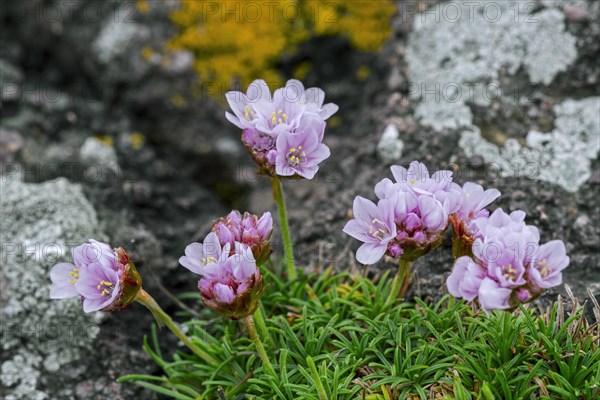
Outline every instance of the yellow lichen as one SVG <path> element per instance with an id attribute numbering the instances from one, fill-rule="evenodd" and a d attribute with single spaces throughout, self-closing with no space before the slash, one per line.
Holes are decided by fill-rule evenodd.
<path id="1" fill-rule="evenodd" d="M 355 48 L 362 51 L 378 51 L 392 31 L 389 22 L 395 11 L 395 7 L 391 1 L 379 0 L 340 0 L 334 1 L 324 0 L 303 1 L 308 10 L 313 9 L 316 17 L 313 21 L 316 35 L 346 35 Z"/>
<path id="2" fill-rule="evenodd" d="M 112 147 L 113 145 L 113 139 L 111 136 L 105 135 L 96 135 L 93 137 L 103 144 L 107 146 Z"/>
<path id="3" fill-rule="evenodd" d="M 305 78 L 310 70 L 312 64 L 308 61 L 304 61 L 295 67 L 293 74 L 294 78 L 301 80 L 305 79 Z"/>
<path id="4" fill-rule="evenodd" d="M 171 13 L 170 17 L 179 30 L 178 34 L 167 43 L 166 49 L 171 51 L 184 50 L 191 51 L 195 57 L 194 67 L 204 84 L 211 84 L 210 94 L 219 96 L 223 90 L 246 87 L 253 79 L 262 78 L 270 84 L 283 81 L 277 66 L 282 60 L 295 54 L 300 44 L 316 36 L 331 35 L 345 35 L 353 46 L 360 51 L 378 51 L 391 32 L 389 21 L 395 10 L 392 0 L 357 1 L 353 0 L 283 0 L 276 2 L 259 2 L 182 0 L 179 7 Z M 304 63 L 294 68 L 294 76 L 301 78 L 307 75 L 310 64 Z"/>
<path id="5" fill-rule="evenodd" d="M 154 55 L 154 52 L 152 48 L 147 46 L 143 48 L 142 49 L 141 53 L 143 58 L 147 61 L 151 60 Z"/>
<path id="6" fill-rule="evenodd" d="M 356 73 L 357 79 L 361 80 L 362 81 L 366 80 L 369 77 L 370 73 L 369 67 L 365 65 L 361 65 L 363 66 L 360 66 Z"/>
<path id="7" fill-rule="evenodd" d="M 184 107 L 187 103 L 184 97 L 179 94 L 174 94 L 171 99 L 171 103 L 174 107 L 179 108 Z"/>
<path id="8" fill-rule="evenodd" d="M 140 13 L 142 14 L 146 14 L 149 10 L 149 4 L 148 0 L 138 0 L 137 4 L 137 8 Z"/>
<path id="9" fill-rule="evenodd" d="M 143 134 L 139 132 L 133 132 L 130 137 L 130 142 L 131 146 L 134 150 L 138 150 L 143 146 L 145 142 L 145 138 Z"/>

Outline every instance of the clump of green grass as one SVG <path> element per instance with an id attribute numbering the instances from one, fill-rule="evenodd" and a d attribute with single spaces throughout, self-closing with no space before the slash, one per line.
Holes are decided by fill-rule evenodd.
<path id="1" fill-rule="evenodd" d="M 193 355 L 179 351 L 168 355 L 159 348 L 156 328 L 144 345 L 145 350 L 162 369 L 162 376 L 130 375 L 120 378 L 120 382 L 130 381 L 172 398 L 183 400 L 208 399 L 383 399 L 544 399 L 595 399 L 600 397 L 600 331 L 598 322 L 590 324 L 575 299 L 572 312 L 565 312 L 562 299 L 543 312 L 521 306 L 516 312 L 494 312 L 488 315 L 448 296 L 433 304 L 416 299 L 411 303 L 386 304 L 391 280 L 385 275 L 375 283 L 366 277 L 328 270 L 321 274 L 302 277 L 293 282 L 279 279 L 273 272 L 264 271 L 267 288 L 263 296 L 257 327 L 275 370 L 275 377 L 264 368 L 253 345 L 237 321 L 228 321 L 207 312 L 207 320 L 191 319 L 186 325 L 194 342 L 222 363 L 215 370 Z M 595 303 L 596 316 L 600 315 L 600 307 Z"/>

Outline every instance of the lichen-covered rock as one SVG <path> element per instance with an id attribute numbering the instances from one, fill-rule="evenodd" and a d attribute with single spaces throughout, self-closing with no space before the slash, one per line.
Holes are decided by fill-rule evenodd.
<path id="1" fill-rule="evenodd" d="M 40 390 L 40 386 L 48 387 L 53 379 L 61 380 L 61 368 L 69 363 L 80 360 L 92 345 L 98 332 L 98 318 L 94 315 L 84 315 L 77 299 L 50 301 L 48 271 L 56 261 L 70 257 L 70 248 L 92 237 L 102 239 L 103 235 L 98 231 L 96 213 L 84 196 L 79 186 L 62 179 L 40 184 L 29 184 L 3 175 L 1 182 L 0 216 L 2 235 L 2 282 L 0 315 L 2 343 L 0 381 L 7 391 L 4 395 L 7 400 L 53 399 L 57 397 L 45 391 Z"/>
<path id="2" fill-rule="evenodd" d="M 556 9 L 548 9 L 532 14 L 537 4 L 533 1 L 505 1 L 501 2 L 488 0 L 479 2 L 458 1 L 452 2 L 452 6 L 442 3 L 415 18 L 413 31 L 406 54 L 410 70 L 409 77 L 411 84 L 408 92 L 413 99 L 422 99 L 415 113 L 438 132 L 446 128 L 455 129 L 469 123 L 472 117 L 466 104 L 473 103 L 479 106 L 489 106 L 497 97 L 518 92 L 518 87 L 505 86 L 499 80 L 502 70 L 514 75 L 522 66 L 526 70 L 532 83 L 550 84 L 558 73 L 565 71 L 575 60 L 577 56 L 575 36 L 565 31 L 564 14 Z"/>
<path id="3" fill-rule="evenodd" d="M 116 12 L 114 18 L 108 18 L 103 28 L 93 44 L 95 50 L 98 58 L 101 62 L 106 63 L 111 62 L 113 58 L 125 52 L 129 47 L 135 38 L 140 29 L 139 24 L 134 23 L 128 15 L 130 11 L 124 9 Z"/>
<path id="4" fill-rule="evenodd" d="M 23 75 L 20 69 L 7 61 L 0 58 L 0 92 L 1 96 L 0 103 L 0 109 L 3 103 L 11 101 L 16 101 L 19 99 L 21 91 L 21 84 L 23 79 Z"/>
<path id="5" fill-rule="evenodd" d="M 502 148 L 483 139 L 478 128 L 474 127 L 462 133 L 460 145 L 468 157 L 477 155 L 482 156 L 485 162 L 494 166 L 502 176 L 519 178 L 523 177 L 542 180 L 559 185 L 569 192 L 574 192 L 591 177 L 591 162 L 597 157 L 600 150 L 600 97 L 593 97 L 581 100 L 568 100 L 555 107 L 556 118 L 554 130 L 548 134 L 530 130 L 526 139 L 527 146 L 522 146 L 516 139 L 508 139 Z"/>
<path id="6" fill-rule="evenodd" d="M 118 160 L 116 152 L 112 145 L 106 143 L 94 137 L 89 137 L 84 142 L 80 150 L 80 159 L 86 163 L 92 164 L 96 167 L 102 169 L 108 169 L 118 173 L 119 170 Z"/>
<path id="7" fill-rule="evenodd" d="M 471 110 L 467 105 L 459 103 L 455 103 L 433 102 L 422 102 L 415 110 L 415 114 L 420 120 L 422 124 L 431 126 L 434 130 L 439 132 L 445 129 L 457 129 L 472 126 L 473 116 Z"/>

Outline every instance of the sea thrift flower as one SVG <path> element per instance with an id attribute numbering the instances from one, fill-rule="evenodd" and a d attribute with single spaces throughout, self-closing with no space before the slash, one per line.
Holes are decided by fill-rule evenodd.
<path id="1" fill-rule="evenodd" d="M 312 179 L 318 171 L 320 162 L 326 159 L 330 156 L 330 151 L 328 147 L 322 143 L 316 130 L 308 126 L 308 131 L 304 134 L 294 134 L 285 132 L 279 135 L 277 139 L 275 170 L 279 176 L 290 176 L 297 175 L 308 179 Z"/>
<path id="2" fill-rule="evenodd" d="M 234 319 L 238 319 L 252 314 L 256 311 L 262 290 L 262 276 L 249 246 L 236 241 L 233 246 L 228 241 L 222 248 L 216 232 L 210 232 L 202 243 L 192 243 L 185 248 L 185 255 L 180 258 L 180 263 L 191 271 L 201 276 L 198 286 L 203 299 L 204 304 L 219 314 Z"/>
<path id="3" fill-rule="evenodd" d="M 133 302 L 142 285 L 141 278 L 123 248 L 113 249 L 109 245 L 91 239 L 88 243 L 76 247 L 72 250 L 72 254 L 74 263 L 58 263 L 51 269 L 50 274 L 52 285 L 49 296 L 54 299 L 70 298 L 79 296 L 82 298 L 84 311 L 89 313 L 97 310 L 110 311 L 124 309 Z"/>
<path id="4" fill-rule="evenodd" d="M 332 103 L 323 105 L 324 93 L 321 89 L 315 88 L 306 89 L 299 80 L 289 80 L 284 88 L 277 89 L 272 97 L 269 87 L 263 80 L 256 80 L 250 85 L 246 94 L 234 91 L 226 93 L 226 98 L 233 112 L 226 112 L 226 118 L 242 130 L 242 140 L 245 146 L 259 166 L 259 172 L 275 176 L 313 178 L 318 169 L 318 164 L 330 156 L 329 149 L 322 142 L 327 119 L 337 111 L 338 107 Z"/>
<path id="5" fill-rule="evenodd" d="M 388 244 L 396 237 L 396 226 L 394 223 L 394 204 L 389 200 L 384 199 L 379 201 L 377 205 L 367 199 L 357 196 L 354 201 L 353 208 L 355 219 L 350 220 L 343 229 L 344 232 L 355 238 L 364 242 L 358 250 L 356 254 L 357 260 L 364 264 L 372 264 L 381 259 L 388 249 Z M 401 249 L 396 250 L 401 253 Z"/>
<path id="6" fill-rule="evenodd" d="M 212 227 L 212 231 L 216 233 L 219 239 L 220 246 L 223 246 L 229 242 L 231 249 L 235 250 L 235 242 L 240 242 L 250 247 L 258 265 L 260 265 L 267 261 L 271 253 L 269 242 L 273 229 L 273 220 L 270 212 L 265 212 L 259 219 L 256 215 L 246 212 L 242 215 L 239 211 L 234 210 L 225 217 L 215 220 Z"/>
<path id="7" fill-rule="evenodd" d="M 449 213 L 455 211 L 460 204 L 459 191 L 460 187 L 452 182 L 452 171 L 439 171 L 430 176 L 428 171 L 424 164 L 413 161 L 408 169 L 398 166 L 390 167 L 396 182 L 386 178 L 377 183 L 374 190 L 380 202 L 385 201 L 392 204 L 393 212 L 393 224 L 396 236 L 387 242 L 387 249 L 377 259 L 381 258 L 385 253 L 394 258 L 402 257 L 406 261 L 413 261 L 440 245 L 443 241 L 444 233 L 447 227 Z M 360 240 L 364 240 L 356 236 L 352 235 Z"/>
<path id="8" fill-rule="evenodd" d="M 536 227 L 524 224 L 525 213 L 517 210 L 508 215 L 501 209 L 497 209 L 491 216 L 478 218 L 473 221 L 477 236 L 472 247 L 472 257 L 466 256 L 459 257 L 456 261 L 452 272 L 447 280 L 448 291 L 455 297 L 461 297 L 470 301 L 477 299 L 484 310 L 489 311 L 493 309 L 513 309 L 519 304 L 533 300 L 545 289 L 559 285 L 562 281 L 561 271 L 566 268 L 569 262 L 563 242 L 555 240 L 539 246 L 539 233 Z"/>
<path id="9" fill-rule="evenodd" d="M 540 246 L 537 252 L 531 262 L 528 269 L 528 280 L 530 285 L 534 288 L 534 292 L 542 290 L 539 289 L 546 289 L 562 284 L 562 275 L 561 271 L 567 267 L 569 263 L 569 258 L 566 254 L 565 244 L 559 240 L 554 240 Z"/>

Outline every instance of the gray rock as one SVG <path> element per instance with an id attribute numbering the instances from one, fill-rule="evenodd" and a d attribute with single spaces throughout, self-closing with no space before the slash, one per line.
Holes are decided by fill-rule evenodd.
<path id="1" fill-rule="evenodd" d="M 84 314 L 78 299 L 51 301 L 49 297 L 50 280 L 48 274 L 50 268 L 58 261 L 69 259 L 70 248 L 83 242 L 92 237 L 102 239 L 104 235 L 98 231 L 96 213 L 84 196 L 79 186 L 62 179 L 40 184 L 29 184 L 4 176 L 0 184 L 2 195 L 0 200 L 2 240 L 2 306 L 0 313 L 2 324 L 2 350 L 0 381 L 7 390 L 5 400 L 52 399 L 52 393 L 39 390 L 40 382 L 53 380 L 64 381 L 66 377 L 61 376 L 61 368 L 69 363 L 82 360 L 94 342 L 99 329 L 97 316 Z"/>
<path id="2" fill-rule="evenodd" d="M 513 75 L 522 67 L 527 71 L 531 82 L 549 85 L 558 73 L 565 71 L 575 60 L 577 56 L 575 37 L 565 31 L 564 14 L 557 9 L 546 9 L 531 15 L 536 5 L 534 1 L 515 2 L 509 1 L 501 2 L 489 0 L 480 2 L 457 1 L 450 4 L 441 3 L 415 18 L 414 28 L 406 54 L 409 67 L 409 94 L 414 99 L 422 99 L 415 112 L 425 123 L 440 131 L 446 128 L 454 129 L 471 125 L 471 113 L 466 104 L 471 103 L 486 107 L 513 88 L 504 86 L 499 79 L 503 70 Z M 450 7 L 457 9 L 452 13 L 456 18 L 447 17 Z"/>
<path id="3" fill-rule="evenodd" d="M 548 134 L 530 130 L 526 139 L 527 146 L 523 146 L 514 139 L 508 139 L 502 148 L 483 139 L 478 128 L 474 127 L 464 132 L 459 142 L 468 157 L 480 154 L 485 161 L 497 168 L 502 176 L 543 180 L 556 184 L 570 192 L 574 192 L 591 177 L 591 164 L 600 151 L 600 97 L 593 97 L 581 100 L 568 100 L 555 107 L 556 118 L 554 130 Z"/>
<path id="4" fill-rule="evenodd" d="M 90 164 L 101 170 L 111 170 L 115 172 L 119 172 L 119 167 L 117 155 L 114 148 L 110 145 L 105 143 L 94 137 L 88 137 L 83 144 L 80 150 L 80 159 L 87 164 Z M 106 176 L 110 174 L 103 174 L 100 176 Z"/>
<path id="5" fill-rule="evenodd" d="M 21 84 L 23 79 L 23 75 L 20 69 L 7 61 L 0 58 L 0 80 L 1 94 L 0 109 L 3 102 L 15 101 L 19 99 L 21 92 Z"/>
<path id="6" fill-rule="evenodd" d="M 11 129 L 6 129 L 0 128 L 0 163 L 11 163 L 15 162 L 17 158 L 23 147 L 24 143 L 23 137 L 16 131 Z"/>
<path id="7" fill-rule="evenodd" d="M 132 21 L 128 18 L 123 16 L 128 14 L 128 10 L 123 10 L 115 14 L 121 17 L 108 18 L 103 28 L 93 44 L 96 53 L 99 60 L 104 63 L 109 63 L 117 56 L 127 51 L 129 47 L 136 37 L 141 27 L 140 25 Z"/>

